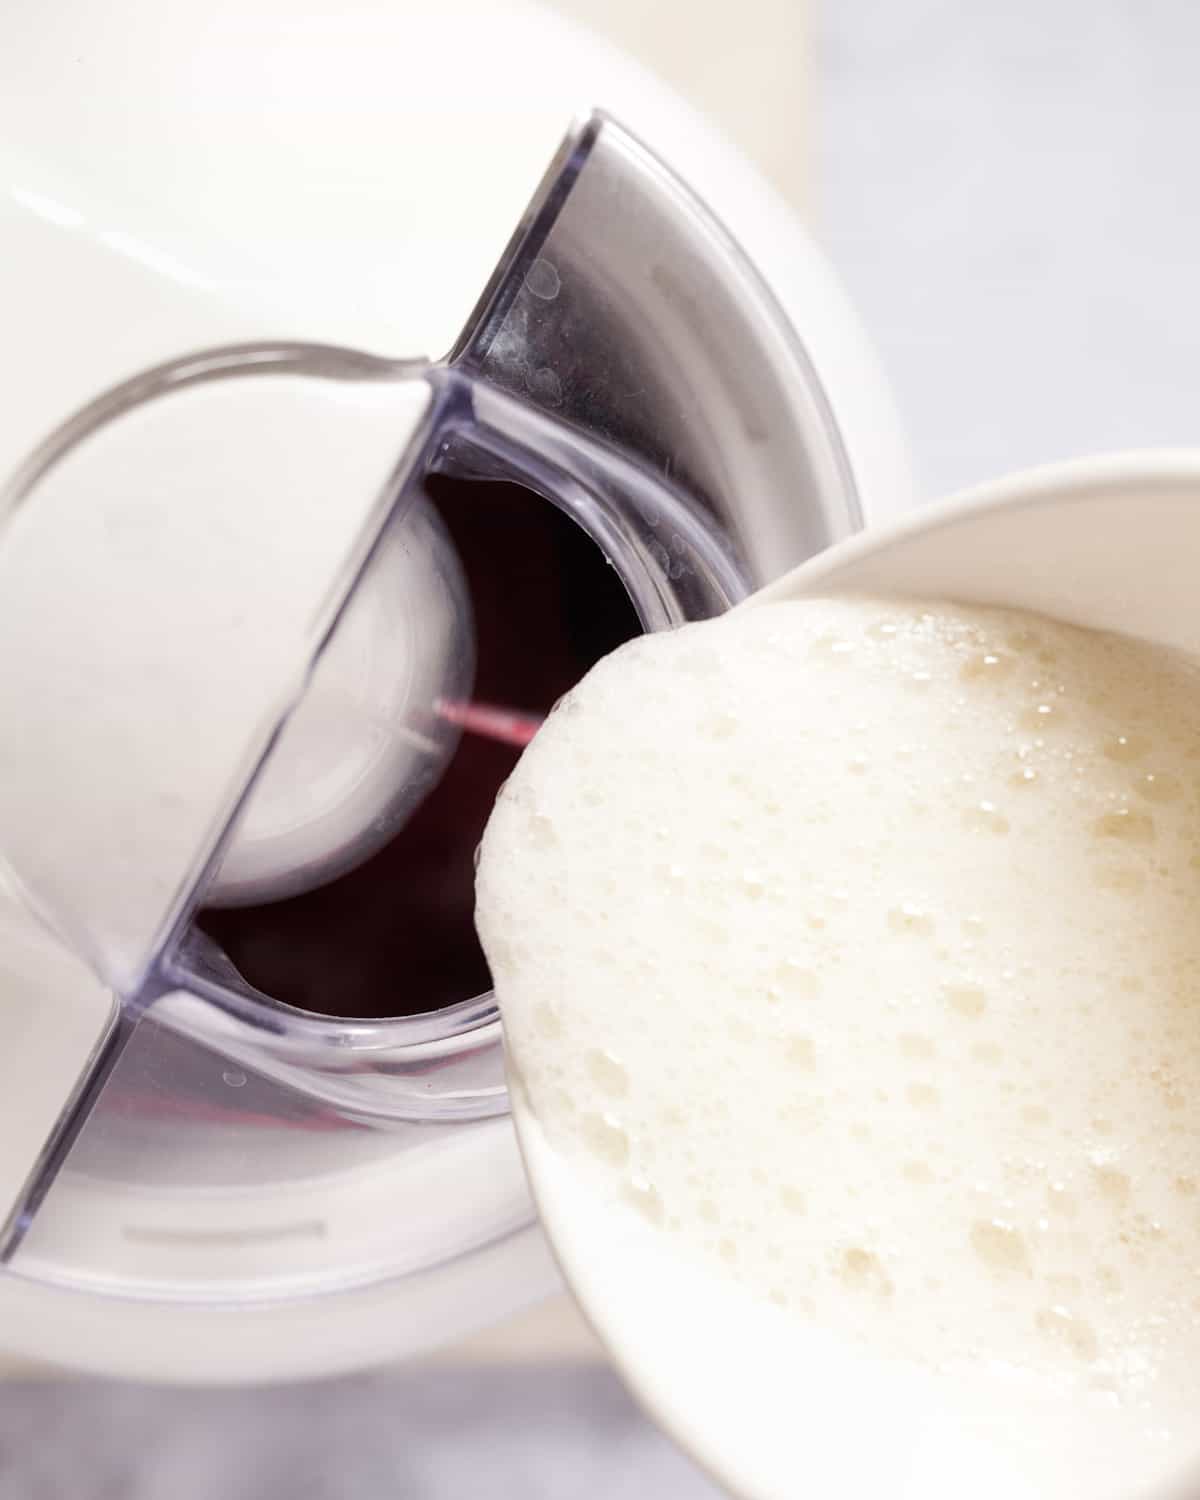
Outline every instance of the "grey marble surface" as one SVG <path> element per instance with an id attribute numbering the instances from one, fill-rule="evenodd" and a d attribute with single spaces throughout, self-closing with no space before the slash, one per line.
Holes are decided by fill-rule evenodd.
<path id="1" fill-rule="evenodd" d="M 1200 7 L 1187 0 L 827 0 L 815 0 L 816 225 L 874 333 L 908 425 L 925 492 L 934 494 L 1028 463 L 1124 444 L 1200 442 L 1196 368 L 1200 360 L 1200 211 L 1195 194 L 1200 96 L 1193 79 L 1200 40 Z M 156 1391 L 97 1384 L 7 1384 L 0 1395 L 0 1500 L 199 1500 L 592 1500 L 620 1496 L 699 1500 L 716 1492 L 640 1419 L 612 1375 L 600 1369 L 512 1369 L 418 1369 L 300 1388 L 233 1393 Z"/>
<path id="2" fill-rule="evenodd" d="M 584 1365 L 569 1371 L 543 1367 L 415 1369 L 310 1385 L 249 1391 L 164 1390 L 97 1382 L 6 1385 L 0 1395 L 0 1500 L 365 1500 L 711 1500 L 719 1493 L 642 1420 L 610 1371 Z"/>

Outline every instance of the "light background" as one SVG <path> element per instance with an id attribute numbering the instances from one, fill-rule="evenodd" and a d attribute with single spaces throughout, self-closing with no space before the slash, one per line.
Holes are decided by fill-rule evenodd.
<path id="1" fill-rule="evenodd" d="M 1200 212 L 1196 190 L 1200 119 L 1200 6 L 1186 0 L 815 0 L 811 13 L 789 0 L 558 0 L 561 7 L 636 52 L 709 111 L 809 216 L 873 333 L 910 434 L 923 493 L 930 496 L 1033 462 L 1131 444 L 1200 442 Z M 60 1382 L 9 1382 L 0 1393 L 0 1500 L 383 1500 L 600 1500 L 625 1494 L 663 1500 L 712 1500 L 713 1490 L 641 1421 L 567 1309 L 558 1306 L 419 1367 L 294 1389 L 201 1393 Z"/>

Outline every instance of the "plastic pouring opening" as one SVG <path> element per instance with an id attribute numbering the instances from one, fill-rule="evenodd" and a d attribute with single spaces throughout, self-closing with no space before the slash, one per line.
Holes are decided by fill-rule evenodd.
<path id="1" fill-rule="evenodd" d="M 198 922 L 252 986 L 297 1009 L 343 1017 L 388 1017 L 437 1011 L 489 990 L 492 981 L 474 932 L 474 853 L 497 792 L 543 716 L 595 661 L 643 629 L 620 576 L 585 532 L 562 511 L 516 483 L 481 483 L 434 475 L 428 482 L 429 497 L 458 554 L 475 616 L 477 667 L 470 700 L 441 707 L 462 736 L 440 781 L 392 838 L 369 860 L 338 878 L 287 899 L 229 909 L 205 908 Z"/>

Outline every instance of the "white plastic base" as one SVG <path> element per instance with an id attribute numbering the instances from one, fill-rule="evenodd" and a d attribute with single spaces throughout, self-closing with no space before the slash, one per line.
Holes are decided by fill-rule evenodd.
<path id="1" fill-rule="evenodd" d="M 494 1323 L 553 1293 L 562 1285 L 539 1228 L 534 1225 L 486 1248 L 423 1273 L 332 1296 L 254 1304 L 220 1305 L 123 1300 L 61 1289 L 9 1275 L 0 1277 L 0 1357 L 120 1378 L 182 1384 L 260 1383 L 327 1377 L 415 1355 Z"/>

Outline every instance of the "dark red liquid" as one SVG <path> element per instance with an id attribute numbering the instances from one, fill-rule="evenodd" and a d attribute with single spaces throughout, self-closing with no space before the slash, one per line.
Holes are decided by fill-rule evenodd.
<path id="1" fill-rule="evenodd" d="M 284 901 L 254 907 L 200 912 L 199 925 L 218 942 L 247 981 L 280 1001 L 311 1011 L 346 1017 L 380 1017 L 432 1011 L 488 990 L 491 978 L 475 935 L 473 920 L 474 854 L 498 790 L 520 755 L 517 747 L 468 731 L 441 781 L 392 842 L 362 866 L 325 886 Z M 427 488 L 460 554 L 473 602 L 477 640 L 476 700 L 542 716 L 595 660 L 641 630 L 620 578 L 587 536 L 557 508 L 515 485 L 471 483 L 434 477 Z"/>

